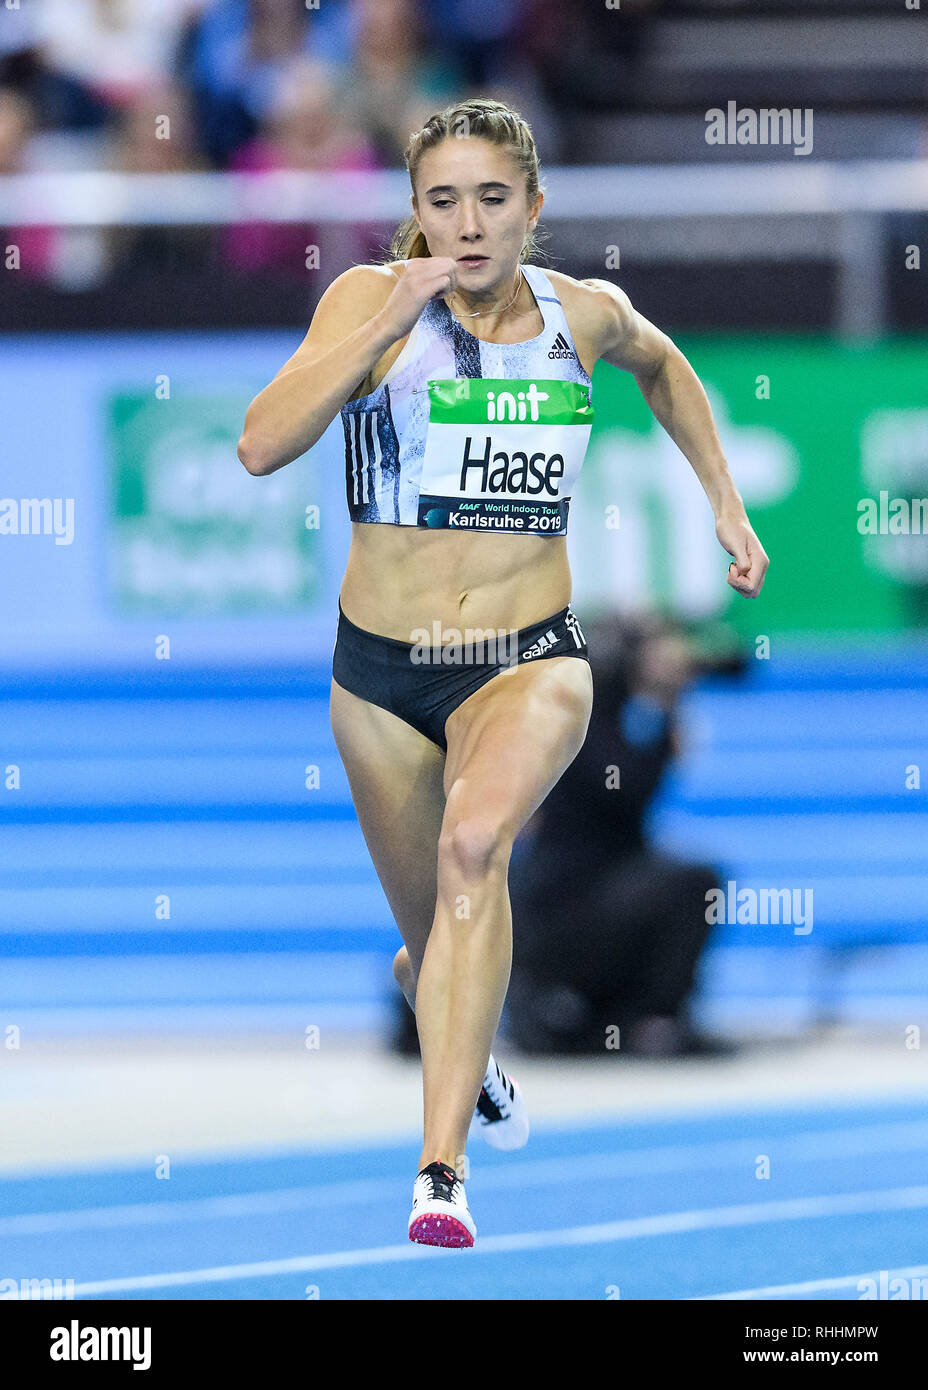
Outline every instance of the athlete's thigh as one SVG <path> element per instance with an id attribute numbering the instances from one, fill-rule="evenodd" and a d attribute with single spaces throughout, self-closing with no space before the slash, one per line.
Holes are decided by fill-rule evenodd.
<path id="1" fill-rule="evenodd" d="M 472 817 L 491 819 L 514 838 L 580 751 L 587 733 L 592 704 L 592 675 L 589 663 L 581 658 L 557 656 L 505 670 L 493 677 L 453 711 L 444 725 L 448 748 L 445 764 L 446 821 Z"/>
<path id="2" fill-rule="evenodd" d="M 437 891 L 437 849 L 445 801 L 443 786 L 444 753 L 438 746 L 396 715 L 343 689 L 334 679 L 331 684 L 330 717 L 335 741 L 347 775 L 357 815 L 377 873 L 415 969 L 419 967 L 434 916 Z"/>

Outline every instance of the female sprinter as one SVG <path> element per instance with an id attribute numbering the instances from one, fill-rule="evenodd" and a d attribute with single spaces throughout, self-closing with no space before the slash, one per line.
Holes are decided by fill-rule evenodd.
<path id="1" fill-rule="evenodd" d="M 331 723 L 363 834 L 404 943 L 394 961 L 394 974 L 416 1016 L 423 1067 L 424 1135 L 408 1228 L 412 1241 L 471 1247 L 476 1231 L 464 1191 L 466 1141 L 471 1123 L 499 1148 L 518 1148 L 529 1135 L 522 1094 L 490 1056 L 510 976 L 512 932 L 507 877 L 513 840 L 583 746 L 591 708 L 592 682 L 584 635 L 570 604 L 571 580 L 565 539 L 570 496 L 580 470 L 591 425 L 590 378 L 598 358 L 633 374 L 647 404 L 692 465 L 713 508 L 719 542 L 733 557 L 727 582 L 747 598 L 758 594 L 768 562 L 731 478 L 703 388 L 685 357 L 610 281 L 574 278 L 529 264 L 542 203 L 537 155 L 527 122 L 501 102 L 474 98 L 432 116 L 407 146 L 413 214 L 396 232 L 387 264 L 354 266 L 323 293 L 303 343 L 248 408 L 237 454 L 250 474 L 266 476 L 303 455 L 341 411 L 352 541 L 341 589 L 331 692 Z"/>

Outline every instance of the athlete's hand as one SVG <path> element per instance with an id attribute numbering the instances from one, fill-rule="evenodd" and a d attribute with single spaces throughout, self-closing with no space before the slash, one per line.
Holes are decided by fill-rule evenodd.
<path id="1" fill-rule="evenodd" d="M 399 278 L 396 285 L 378 316 L 392 334 L 394 342 L 408 334 L 428 302 L 455 289 L 457 281 L 456 262 L 452 257 L 428 257 L 410 258 Z"/>
<path id="2" fill-rule="evenodd" d="M 716 536 L 723 547 L 734 559 L 729 567 L 727 581 L 729 585 L 744 597 L 753 598 L 759 595 L 769 563 L 768 556 L 752 528 L 745 513 L 741 511 L 733 513 L 722 512 L 716 522 Z"/>

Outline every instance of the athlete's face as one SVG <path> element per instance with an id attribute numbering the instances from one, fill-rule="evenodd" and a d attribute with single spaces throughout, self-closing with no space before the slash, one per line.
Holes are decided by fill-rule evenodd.
<path id="1" fill-rule="evenodd" d="M 541 192 L 534 203 L 528 204 L 525 177 L 510 152 L 480 137 L 448 137 L 421 157 L 418 167 L 413 207 L 432 256 L 448 256 L 458 261 L 458 291 L 478 295 L 512 283 L 527 231 L 536 224 L 543 200 Z"/>

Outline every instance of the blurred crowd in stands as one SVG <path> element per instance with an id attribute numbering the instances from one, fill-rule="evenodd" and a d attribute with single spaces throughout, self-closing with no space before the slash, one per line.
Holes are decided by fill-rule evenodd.
<path id="1" fill-rule="evenodd" d="M 590 55 L 608 41 L 618 65 L 609 71 L 612 82 L 638 42 L 640 25 L 665 0 L 623 0 L 621 17 L 603 27 L 598 7 L 534 0 L 320 0 L 312 7 L 302 0 L 25 0 L 17 10 L 0 10 L 0 175 L 35 170 L 105 169 L 141 172 L 225 170 L 255 173 L 278 168 L 345 171 L 400 167 L 410 133 L 448 102 L 475 91 L 509 101 L 528 117 L 548 161 L 566 159 L 557 112 L 591 97 Z M 220 241 L 224 262 L 239 270 L 299 267 L 316 230 L 288 225 L 227 228 Z M 75 252 L 75 237 L 50 228 L 22 228 L 15 236 L 25 277 L 94 281 L 93 266 Z M 197 237 L 122 231 L 108 235 L 101 258 L 128 267 L 180 251 L 187 266 L 197 259 Z"/>
<path id="2" fill-rule="evenodd" d="M 14 8 L 0 4 L 0 87 L 3 96 L 2 171 L 31 166 L 34 137 L 56 132 L 82 139 L 41 142 L 34 159 L 40 166 L 253 169 L 286 162 L 297 168 L 396 167 L 411 130 L 450 99 L 481 93 L 510 101 L 529 118 L 548 162 L 586 162 L 591 156 L 570 139 L 572 115 L 659 109 L 706 101 L 693 69 L 732 76 L 735 100 L 853 102 L 860 109 L 886 98 L 899 109 L 909 98 L 925 102 L 924 64 L 910 62 L 913 33 L 899 25 L 877 31 L 893 41 L 882 55 L 862 49 L 868 31 L 849 29 L 848 20 L 879 19 L 881 0 L 16 0 Z M 178 132 L 169 149 L 151 139 L 151 112 L 172 114 Z"/>
<path id="3" fill-rule="evenodd" d="M 571 106 L 622 105 L 622 67 L 633 59 L 650 17 L 673 0 L 622 0 L 621 7 L 556 0 L 317 0 L 313 7 L 304 0 L 23 0 L 19 10 L 4 10 L 0 23 L 0 86 L 3 96 L 3 172 L 29 165 L 29 140 L 38 132 L 79 132 L 87 138 L 70 146 L 83 167 L 255 169 L 283 163 L 299 168 L 396 167 L 412 129 L 449 100 L 480 88 L 512 102 L 536 123 L 559 160 L 570 155 L 556 147 L 560 119 Z M 177 140 L 154 143 L 151 113 L 170 113 L 177 126 Z M 68 160 L 68 142 L 58 142 L 57 151 Z"/>
<path id="4" fill-rule="evenodd" d="M 904 22 L 881 27 L 889 47 L 870 61 L 861 30 L 857 66 L 830 36 L 854 19 L 880 25 L 879 0 L 367 0 L 21 0 L 12 8 L 0 0 L 0 176 L 32 171 L 119 170 L 135 172 L 400 169 L 408 137 L 431 113 L 467 94 L 507 100 L 530 121 L 544 166 L 705 158 L 704 111 L 719 99 L 816 106 L 816 120 L 829 103 L 844 114 L 832 128 L 817 124 L 816 157 L 860 157 L 870 139 L 873 153 L 902 158 L 924 153 L 928 63 L 911 62 L 912 37 Z M 383 251 L 390 229 L 253 225 L 222 228 L 3 228 L 20 249 L 22 280 L 67 291 L 115 283 L 120 274 L 199 272 L 304 278 L 305 247 L 336 237 L 338 255 L 325 261 L 330 272 Z M 718 157 L 767 154 L 731 147 Z M 860 112 L 876 123 L 861 134 Z M 789 24 L 807 25 L 794 43 Z"/>

